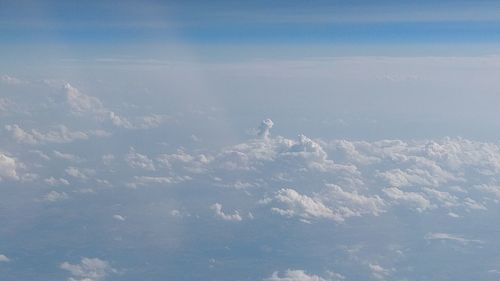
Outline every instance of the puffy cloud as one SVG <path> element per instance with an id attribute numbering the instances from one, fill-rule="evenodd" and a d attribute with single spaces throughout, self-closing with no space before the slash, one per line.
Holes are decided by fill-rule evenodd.
<path id="1" fill-rule="evenodd" d="M 95 171 L 91 169 L 81 169 L 71 166 L 65 169 L 66 174 L 67 174 L 75 178 L 81 179 L 82 180 L 86 180 L 92 175 L 96 172 Z"/>
<path id="2" fill-rule="evenodd" d="M 92 258 L 84 257 L 79 264 L 72 264 L 68 262 L 63 262 L 60 266 L 60 268 L 69 272 L 72 276 L 67 281 L 103 281 L 110 274 L 118 271 L 111 267 L 107 261 L 102 260 L 98 258 Z"/>
<path id="3" fill-rule="evenodd" d="M 163 154 L 159 155 L 156 159 L 161 167 L 165 167 L 169 169 L 173 169 L 186 171 L 190 173 L 201 173 L 206 172 L 209 167 L 208 166 L 213 159 L 209 156 L 202 154 L 193 155 L 185 152 L 183 149 L 179 149 L 176 153 L 170 154 Z"/>
<path id="4" fill-rule="evenodd" d="M 18 164 L 15 158 L 10 157 L 4 154 L 0 153 L 0 180 L 5 179 L 18 180 L 19 178 L 18 173 L 17 175 L 16 169 L 18 168 Z"/>
<path id="5" fill-rule="evenodd" d="M 63 178 L 58 178 L 51 177 L 44 179 L 44 182 L 49 185 L 53 186 L 68 185 L 69 185 L 69 181 Z"/>
<path id="6" fill-rule="evenodd" d="M 125 160 L 128 165 L 132 168 L 136 168 L 151 171 L 155 171 L 156 169 L 154 164 L 152 160 L 145 155 L 136 152 L 134 148 L 131 147 L 128 153 L 125 157 Z"/>
<path id="7" fill-rule="evenodd" d="M 8 262 L 10 261 L 10 257 L 9 259 L 6 255 L 3 254 L 0 254 L 0 262 Z"/>
<path id="8" fill-rule="evenodd" d="M 369 196 L 360 194 L 356 191 L 349 192 L 344 190 L 339 186 L 332 184 L 327 184 L 327 188 L 323 194 L 326 198 L 324 201 L 329 203 L 329 206 L 335 206 L 336 212 L 344 218 L 352 216 L 359 216 L 367 214 L 378 216 L 381 213 L 385 212 L 385 201 L 377 195 Z"/>
<path id="9" fill-rule="evenodd" d="M 384 268 L 378 264 L 369 263 L 368 266 L 372 273 L 373 274 L 371 275 L 380 280 L 386 280 L 387 278 L 390 274 L 392 270 Z"/>
<path id="10" fill-rule="evenodd" d="M 309 275 L 303 270 L 295 270 L 287 269 L 283 274 L 279 274 L 277 271 L 273 272 L 271 276 L 262 280 L 267 281 L 328 281 L 326 280 L 337 281 L 343 280 L 345 279 L 342 275 L 338 274 L 330 274 L 331 278 L 326 279 L 317 275 Z"/>
<path id="11" fill-rule="evenodd" d="M 41 132 L 37 130 L 33 129 L 29 131 L 24 130 L 16 124 L 11 125 L 6 125 L 5 128 L 11 135 L 13 139 L 20 143 L 31 144 L 31 145 L 47 143 L 67 143 L 72 142 L 78 140 L 86 140 L 91 136 L 104 137 L 110 135 L 103 131 L 91 131 L 87 132 L 77 131 L 72 131 L 63 125 L 56 126 L 54 129 L 46 132 Z"/>
<path id="12" fill-rule="evenodd" d="M 66 99 L 68 104 L 73 112 L 81 114 L 83 113 L 87 113 L 100 115 L 105 114 L 107 110 L 104 107 L 102 103 L 98 98 L 86 95 L 82 93 L 76 88 L 72 86 L 67 82 L 63 87 L 66 95 Z"/>
<path id="13" fill-rule="evenodd" d="M 258 133 L 257 133 L 259 137 L 266 139 L 268 138 L 270 134 L 270 130 L 273 126 L 274 124 L 272 120 L 270 119 L 266 119 L 262 121 L 258 129 Z"/>
<path id="14" fill-rule="evenodd" d="M 375 215 L 384 212 L 385 203 L 380 197 L 376 196 L 371 197 L 358 194 L 356 191 L 352 192 L 345 191 L 340 187 L 329 183 L 323 192 L 312 197 L 301 194 L 291 188 L 286 188 L 279 190 L 273 198 L 268 198 L 267 202 L 273 201 L 282 204 L 285 208 L 273 207 L 272 211 L 288 217 L 298 217 L 307 223 L 311 219 L 330 219 L 338 222 L 342 222 L 347 218 L 355 216 L 359 216 L 368 214 Z"/>
<path id="15" fill-rule="evenodd" d="M 114 216 L 113 214 L 113 219 L 120 221 L 125 221 L 126 219 L 126 218 L 120 215 L 116 214 Z"/>
<path id="16" fill-rule="evenodd" d="M 229 221 L 242 221 L 242 218 L 237 210 L 232 214 L 228 214 L 224 213 L 222 209 L 222 205 L 219 203 L 215 203 L 209 208 L 214 211 L 216 216 L 224 220 Z"/>
<path id="17" fill-rule="evenodd" d="M 327 207 L 318 199 L 313 198 L 303 195 L 292 189 L 288 188 L 280 189 L 272 200 L 283 204 L 285 208 L 279 208 L 275 207 L 271 210 L 281 215 L 289 217 L 298 217 L 306 220 L 313 219 L 318 219 L 322 218 L 327 219 L 331 219 L 337 221 L 343 221 L 343 217 Z"/>
<path id="18" fill-rule="evenodd" d="M 46 194 L 42 197 L 41 201 L 52 202 L 61 201 L 67 199 L 68 199 L 68 195 L 64 192 L 50 191 L 50 192 Z"/>
<path id="19" fill-rule="evenodd" d="M 409 203 L 416 207 L 416 210 L 420 212 L 424 211 L 427 209 L 431 208 L 431 204 L 429 200 L 419 193 L 413 192 L 406 192 L 394 187 L 390 188 L 387 188 L 382 191 L 390 198 L 394 200 L 399 203 Z"/>

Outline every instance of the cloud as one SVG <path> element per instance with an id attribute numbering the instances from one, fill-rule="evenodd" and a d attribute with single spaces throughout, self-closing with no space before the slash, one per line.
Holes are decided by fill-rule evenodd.
<path id="1" fill-rule="evenodd" d="M 113 214 L 113 219 L 121 221 L 125 221 L 126 219 L 126 218 L 120 215 L 116 214 L 114 216 Z"/>
<path id="2" fill-rule="evenodd" d="M 287 217 L 298 217 L 306 220 L 313 219 L 331 219 L 339 222 L 344 220 L 342 216 L 333 212 L 333 211 L 324 205 L 319 199 L 315 199 L 301 194 L 290 188 L 280 189 L 272 200 L 284 205 L 284 208 L 280 208 L 276 207 L 272 208 L 274 212 Z"/>
<path id="3" fill-rule="evenodd" d="M 338 274 L 330 274 L 331 278 L 326 279 L 317 275 L 309 275 L 303 270 L 295 270 L 287 269 L 283 274 L 279 274 L 277 271 L 273 272 L 271 276 L 262 280 L 267 281 L 329 281 L 327 280 L 334 281 L 340 281 L 346 279 L 342 275 Z"/>
<path id="4" fill-rule="evenodd" d="M 489 194 L 493 195 L 496 199 L 500 199 L 500 186 L 489 185 L 485 184 L 481 184 L 481 185 L 476 186 L 476 189 Z"/>
<path id="5" fill-rule="evenodd" d="M 387 278 L 390 274 L 392 270 L 384 268 L 378 264 L 369 263 L 368 265 L 372 273 L 373 274 L 371 275 L 380 280 L 386 280 Z"/>
<path id="6" fill-rule="evenodd" d="M 166 121 L 172 119 L 166 115 L 155 114 L 139 117 L 132 121 L 125 117 L 120 115 L 104 106 L 101 100 L 96 97 L 88 95 L 82 93 L 76 88 L 67 83 L 63 87 L 66 97 L 66 101 L 71 111 L 72 112 L 77 115 L 87 115 L 96 118 L 101 121 L 107 121 L 117 127 L 128 129 L 148 129 L 158 127 Z"/>
<path id="7" fill-rule="evenodd" d="M 16 85 L 21 84 L 24 82 L 20 79 L 12 76 L 7 75 L 3 75 L 1 76 L 0 77 L 0 81 L 5 84 L 10 85 Z"/>
<path id="8" fill-rule="evenodd" d="M 399 203 L 409 203 L 416 207 L 416 210 L 420 212 L 424 211 L 427 209 L 431 208 L 431 204 L 429 200 L 422 195 L 418 193 L 414 192 L 406 192 L 399 189 L 395 187 L 383 189 L 383 192 L 390 198 Z"/>
<path id="9" fill-rule="evenodd" d="M 10 257 L 9 259 L 6 255 L 3 254 L 0 254 L 0 262 L 8 262 L 10 261 Z"/>
<path id="10" fill-rule="evenodd" d="M 75 167 L 71 166 L 65 169 L 66 174 L 67 174 L 75 178 L 77 178 L 83 180 L 87 180 L 89 177 L 95 173 L 95 171 L 91 169 L 79 169 Z"/>
<path id="11" fill-rule="evenodd" d="M 83 132 L 81 131 L 72 131 L 63 125 L 56 126 L 55 128 L 46 132 L 41 132 L 35 129 L 31 129 L 29 132 L 23 129 L 16 124 L 12 125 L 6 125 L 5 128 L 11 135 L 11 137 L 19 143 L 29 144 L 32 145 L 50 143 L 69 143 L 78 140 L 87 140 L 90 136 L 103 137 L 109 136 L 109 133 L 100 130 Z"/>
<path id="12" fill-rule="evenodd" d="M 106 114 L 107 110 L 104 107 L 102 103 L 98 98 L 83 94 L 79 90 L 72 86 L 68 82 L 62 87 L 65 91 L 66 95 L 66 100 L 72 111 L 78 114 L 88 113 L 97 115 L 101 115 Z"/>
<path id="13" fill-rule="evenodd" d="M 55 202 L 64 200 L 68 199 L 68 195 L 64 192 L 50 191 L 50 192 L 44 195 L 41 199 L 41 201 L 50 202 Z"/>
<path id="14" fill-rule="evenodd" d="M 54 150 L 53 153 L 53 155 L 60 159 L 61 159 L 73 162 L 82 162 L 83 160 L 83 159 L 73 154 L 60 152 L 61 151 Z"/>
<path id="15" fill-rule="evenodd" d="M 51 177 L 44 179 L 44 182 L 49 185 L 52 186 L 68 185 L 70 184 L 69 181 L 63 178 L 58 178 Z"/>
<path id="16" fill-rule="evenodd" d="M 480 244 L 485 243 L 481 240 L 469 239 L 464 238 L 461 236 L 445 233 L 427 233 L 424 238 L 427 240 L 437 240 L 448 241 L 457 242 L 461 244 L 466 245 L 472 243 L 478 243 Z"/>
<path id="17" fill-rule="evenodd" d="M 214 211 L 216 216 L 226 221 L 242 221 L 242 218 L 237 210 L 232 214 L 228 214 L 224 213 L 222 209 L 222 205 L 219 203 L 215 203 L 209 208 L 212 209 Z"/>
<path id="18" fill-rule="evenodd" d="M 125 156 L 125 160 L 129 167 L 139 169 L 150 171 L 155 171 L 156 169 L 154 164 L 152 160 L 145 155 L 136 152 L 134 148 L 132 146 L 129 150 L 128 154 Z"/>
<path id="19" fill-rule="evenodd" d="M 163 185 L 168 185 L 180 182 L 182 180 L 181 178 L 173 179 L 175 178 L 165 177 L 142 176 L 134 176 L 134 181 L 127 184 L 127 186 L 134 188 L 136 188 L 140 186 Z"/>
<path id="20" fill-rule="evenodd" d="M 18 168 L 18 164 L 15 158 L 10 157 L 4 154 L 0 153 L 0 180 L 6 179 L 17 180 L 19 179 L 19 177 L 16 170 Z"/>
<path id="21" fill-rule="evenodd" d="M 342 222 L 349 217 L 367 215 L 365 214 L 376 215 L 384 212 L 385 203 L 380 197 L 376 196 L 371 197 L 358 194 L 356 191 L 352 192 L 345 191 L 339 186 L 332 184 L 327 184 L 323 192 L 312 197 L 307 196 L 299 193 L 294 189 L 286 188 L 279 190 L 273 198 L 264 199 L 264 202 L 271 201 L 284 205 L 284 207 L 273 207 L 271 211 L 287 217 L 296 217 L 300 218 L 305 222 L 310 222 L 311 219 L 330 219 L 338 222 Z"/>
<path id="22" fill-rule="evenodd" d="M 274 124 L 272 120 L 270 119 L 266 119 L 262 121 L 258 129 L 258 133 L 257 133 L 259 137 L 266 139 L 268 138 L 270 134 L 270 130 L 273 126 Z"/>
<path id="23" fill-rule="evenodd" d="M 68 262 L 63 262 L 60 266 L 60 268 L 69 272 L 72 276 L 67 281 L 101 281 L 105 280 L 108 275 L 117 272 L 117 270 L 111 267 L 107 261 L 102 260 L 98 258 L 92 258 L 84 257 L 79 264 L 72 264 Z"/>

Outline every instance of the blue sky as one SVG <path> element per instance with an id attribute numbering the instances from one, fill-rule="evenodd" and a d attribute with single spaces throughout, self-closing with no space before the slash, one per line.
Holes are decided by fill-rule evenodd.
<path id="1" fill-rule="evenodd" d="M 118 4 L 114 1 L 2 1 L 0 14 L 2 21 L 2 43 L 40 42 L 64 42 L 68 44 L 93 43 L 119 44 L 168 42 L 180 40 L 196 43 L 228 44 L 241 43 L 257 43 L 261 44 L 278 43 L 310 44 L 323 43 L 386 43 L 487 43 L 498 42 L 500 5 L 494 1 L 420 1 L 416 3 L 409 1 L 295 1 L 251 1 L 247 2 L 221 1 L 148 1 L 144 2 L 122 1 Z"/>

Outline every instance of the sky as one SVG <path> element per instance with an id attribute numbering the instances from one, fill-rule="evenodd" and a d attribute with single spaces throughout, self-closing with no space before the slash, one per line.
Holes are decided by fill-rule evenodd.
<path id="1" fill-rule="evenodd" d="M 500 204 L 500 91 L 500 3 L 493 1 L 134 1 L 0 1 L 0 280 L 58 281 L 169 280 L 248 281 L 497 280 L 500 273 L 498 227 Z"/>

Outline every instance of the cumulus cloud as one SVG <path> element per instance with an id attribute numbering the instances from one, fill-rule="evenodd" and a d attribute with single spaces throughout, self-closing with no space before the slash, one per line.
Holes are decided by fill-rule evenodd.
<path id="1" fill-rule="evenodd" d="M 67 199 L 68 199 L 68 195 L 64 192 L 50 191 L 50 192 L 44 195 L 41 199 L 41 201 L 50 202 L 54 202 L 61 201 Z"/>
<path id="2" fill-rule="evenodd" d="M 9 259 L 6 255 L 3 254 L 0 254 L 0 262 L 8 262 L 10 261 L 10 257 Z"/>
<path id="3" fill-rule="evenodd" d="M 0 153 L 0 180 L 5 179 L 17 180 L 20 178 L 19 177 L 16 171 L 18 164 L 15 158 L 10 157 L 4 154 Z"/>
<path id="4" fill-rule="evenodd" d="M 392 270 L 384 268 L 378 264 L 370 263 L 368 264 L 370 271 L 371 269 L 372 276 L 373 276 L 377 279 L 382 280 L 386 280 L 389 275 L 390 275 Z"/>
<path id="5" fill-rule="evenodd" d="M 103 137 L 110 135 L 103 131 L 90 131 L 86 132 L 80 131 L 72 131 L 63 125 L 56 126 L 54 129 L 45 132 L 41 132 L 35 129 L 32 129 L 28 131 L 23 129 L 17 124 L 7 125 L 6 124 L 5 128 L 11 135 L 13 139 L 20 143 L 35 145 L 35 144 L 54 143 L 67 143 L 72 142 L 78 140 L 84 140 L 89 139 L 90 136 Z"/>
<path id="6" fill-rule="evenodd" d="M 81 179 L 82 180 L 86 180 L 92 175 L 96 172 L 95 171 L 91 169 L 80 169 L 76 167 L 71 166 L 65 169 L 66 174 L 67 174 L 75 178 Z"/>
<path id="7" fill-rule="evenodd" d="M 128 153 L 125 157 L 125 160 L 128 165 L 132 168 L 141 169 L 151 171 L 155 171 L 156 169 L 154 164 L 152 160 L 148 157 L 135 151 L 135 149 L 131 147 Z"/>
<path id="8" fill-rule="evenodd" d="M 44 179 L 44 182 L 49 185 L 52 186 L 68 185 L 70 184 L 69 181 L 63 178 L 60 178 L 51 177 Z"/>
<path id="9" fill-rule="evenodd" d="M 232 214 L 228 214 L 224 213 L 222 209 L 222 205 L 219 203 L 215 203 L 209 208 L 214 211 L 216 216 L 224 220 L 229 221 L 242 221 L 242 218 L 237 210 Z"/>
<path id="10" fill-rule="evenodd" d="M 170 154 L 163 154 L 159 155 L 156 159 L 161 166 L 170 169 L 185 171 L 192 173 L 201 173 L 206 172 L 211 161 L 213 160 L 211 156 L 208 156 L 204 154 L 195 154 L 195 155 L 187 153 L 184 149 L 179 149 L 176 153 Z"/>
<path id="11" fill-rule="evenodd" d="M 385 194 L 396 202 L 404 204 L 404 203 L 408 203 L 414 205 L 419 212 L 425 211 L 427 209 L 431 208 L 431 204 L 429 200 L 419 193 L 413 192 L 406 192 L 394 187 L 390 188 L 387 188 L 383 190 Z"/>
<path id="12" fill-rule="evenodd" d="M 346 279 L 342 275 L 334 273 L 330 274 L 330 278 L 326 279 L 317 275 L 311 275 L 307 274 L 304 270 L 297 270 L 287 269 L 284 273 L 280 274 L 280 273 L 276 271 L 272 273 L 270 277 L 263 279 L 265 281 L 329 281 L 327 280 L 334 281 L 340 281 Z"/>
<path id="13" fill-rule="evenodd" d="M 258 136 L 262 138 L 267 139 L 268 138 L 270 134 L 270 130 L 273 126 L 274 124 L 272 120 L 270 119 L 266 119 L 262 121 L 258 129 Z"/>
<path id="14" fill-rule="evenodd" d="M 104 107 L 102 103 L 98 98 L 83 94 L 76 88 L 72 86 L 67 82 L 63 87 L 66 94 L 67 103 L 74 112 L 79 114 L 86 113 L 96 114 L 98 115 L 105 114 L 107 110 Z"/>
<path id="15" fill-rule="evenodd" d="M 69 272 L 72 276 L 67 281 L 101 281 L 105 280 L 108 275 L 117 272 L 117 270 L 111 267 L 107 261 L 102 260 L 98 258 L 91 258 L 85 257 L 81 259 L 80 264 L 72 264 L 68 262 L 63 262 L 60 266 L 60 268 Z"/>
<path id="16" fill-rule="evenodd" d="M 330 219 L 337 222 L 342 222 L 349 217 L 367 215 L 377 215 L 384 212 L 385 203 L 380 197 L 376 196 L 371 197 L 358 194 L 356 191 L 352 192 L 345 191 L 339 186 L 328 183 L 321 194 L 315 194 L 313 198 L 302 194 L 293 189 L 287 188 L 280 189 L 273 198 L 264 199 L 264 202 L 275 202 L 285 207 L 273 207 L 272 211 L 287 217 L 297 217 L 301 219 L 305 222 L 310 222 L 311 219 Z"/>
<path id="17" fill-rule="evenodd" d="M 120 221 L 125 221 L 126 219 L 126 218 L 120 215 L 116 214 L 114 216 L 113 214 L 113 219 Z"/>
<path id="18" fill-rule="evenodd" d="M 343 217 L 327 207 L 318 199 L 312 198 L 301 194 L 290 188 L 280 189 L 272 200 L 280 203 L 284 205 L 284 208 L 273 207 L 272 210 L 281 215 L 288 217 L 298 217 L 306 220 L 313 219 L 331 219 L 337 221 L 343 221 Z"/>

